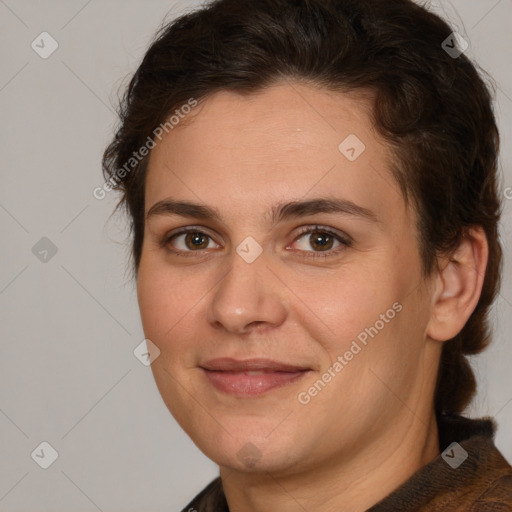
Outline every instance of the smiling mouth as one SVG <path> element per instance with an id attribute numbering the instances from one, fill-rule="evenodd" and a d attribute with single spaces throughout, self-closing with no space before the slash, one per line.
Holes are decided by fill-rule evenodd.
<path id="1" fill-rule="evenodd" d="M 264 359 L 254 359 L 241 361 L 228 358 L 223 358 L 210 361 L 200 366 L 211 385 L 223 393 L 244 397 L 260 395 L 267 392 L 290 384 L 302 378 L 311 371 L 311 369 Z"/>

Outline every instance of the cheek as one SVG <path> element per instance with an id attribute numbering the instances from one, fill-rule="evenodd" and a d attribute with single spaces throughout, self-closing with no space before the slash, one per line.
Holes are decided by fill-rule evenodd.
<path id="1" fill-rule="evenodd" d="M 371 374 L 362 377 L 371 367 L 378 371 L 387 379 L 401 378 L 397 373 L 397 368 L 402 368 L 400 361 L 414 359 L 421 346 L 422 338 L 419 326 L 425 324 L 426 316 L 421 304 L 421 297 L 413 291 L 419 277 L 413 264 L 402 261 L 390 252 L 389 257 L 377 262 L 360 267 L 358 272 L 341 273 L 332 280 L 329 293 L 321 295 L 316 293 L 318 301 L 316 308 L 323 323 L 329 326 L 328 336 L 319 339 L 330 358 L 323 361 L 327 366 L 341 356 L 353 370 L 358 369 L 360 380 L 366 385 L 376 377 Z M 347 378 L 355 378 L 356 373 L 343 371 Z"/>
<path id="2" fill-rule="evenodd" d="M 206 306 L 210 296 L 208 292 L 214 285 L 208 283 L 208 276 L 172 268 L 156 258 L 152 259 L 142 259 L 139 269 L 137 284 L 137 293 L 140 312 L 145 337 L 151 340 L 161 351 L 160 362 L 174 374 L 186 373 L 187 369 L 194 366 L 201 341 L 205 338 L 206 316 Z"/>
<path id="3" fill-rule="evenodd" d="M 172 272 L 157 261 L 142 257 L 139 268 L 137 282 L 137 293 L 140 312 L 145 337 L 151 340 L 160 350 L 160 354 L 151 365 L 154 378 L 161 395 L 169 410 L 178 422 L 187 432 L 191 429 L 189 423 L 194 416 L 190 406 L 189 396 L 184 390 L 194 390 L 192 379 L 193 375 L 187 371 L 192 365 L 190 355 L 186 349 L 191 346 L 190 337 L 187 331 L 194 308 L 202 294 L 198 296 L 183 280 L 178 277 L 176 271 Z"/>
<path id="4" fill-rule="evenodd" d="M 365 271 L 341 273 L 329 282 L 329 291 L 323 295 L 315 291 L 313 305 L 321 321 L 329 327 L 329 337 L 332 341 L 332 348 L 339 354 L 345 352 L 352 341 L 358 339 L 364 343 L 365 339 L 369 337 L 368 331 L 375 332 L 373 328 L 377 322 L 377 331 L 384 331 L 395 318 L 397 305 L 393 309 L 393 304 L 399 301 L 401 293 L 400 283 L 393 279 L 384 280 L 382 275 L 367 269 Z"/>
<path id="5" fill-rule="evenodd" d="M 190 288 L 177 277 L 176 272 L 171 273 L 156 261 L 151 261 L 143 257 L 139 268 L 137 282 L 137 294 L 140 313 L 145 335 L 159 346 L 168 344 L 166 340 L 171 338 L 174 330 L 179 326 L 180 321 L 192 307 L 194 303 Z"/>

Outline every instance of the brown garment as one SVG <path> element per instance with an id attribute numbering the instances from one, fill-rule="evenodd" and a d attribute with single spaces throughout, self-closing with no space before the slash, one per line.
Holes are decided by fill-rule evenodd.
<path id="1" fill-rule="evenodd" d="M 369 512 L 436 512 L 440 511 L 461 512 L 512 512 L 512 467 L 493 444 L 497 424 L 491 418 L 471 419 L 458 416 L 437 415 L 439 436 L 440 455 L 412 475 L 408 480 L 379 502 L 366 511 Z M 220 476 L 204 488 L 181 512 L 230 512 L 223 492 Z M 455 441 L 459 445 L 452 445 Z"/>

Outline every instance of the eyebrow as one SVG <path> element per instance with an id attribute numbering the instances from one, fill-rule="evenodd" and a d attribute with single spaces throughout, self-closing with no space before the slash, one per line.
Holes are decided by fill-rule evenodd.
<path id="1" fill-rule="evenodd" d="M 304 201 L 294 201 L 275 205 L 267 214 L 271 224 L 274 225 L 284 220 L 314 215 L 324 213 L 332 213 L 356 216 L 366 220 L 378 223 L 380 222 L 376 214 L 371 210 L 361 206 L 349 200 L 337 198 L 317 198 Z M 158 215 L 173 215 L 196 218 L 203 220 L 210 220 L 217 221 L 224 224 L 222 217 L 217 209 L 203 204 L 199 204 L 186 201 L 178 201 L 170 199 L 165 199 L 154 204 L 147 212 L 146 219 Z"/>

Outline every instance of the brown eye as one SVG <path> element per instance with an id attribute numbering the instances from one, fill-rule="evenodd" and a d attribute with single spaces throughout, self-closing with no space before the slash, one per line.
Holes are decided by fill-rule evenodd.
<path id="1" fill-rule="evenodd" d="M 185 235 L 185 240 L 184 240 L 186 247 L 193 250 L 196 249 L 203 249 L 207 248 L 208 244 L 208 236 L 202 233 L 198 232 L 190 232 Z"/>
<path id="2" fill-rule="evenodd" d="M 299 245 L 299 249 L 305 251 L 311 251 L 311 247 L 314 251 L 319 252 L 328 251 L 335 248 L 335 244 L 341 245 L 346 242 L 338 236 L 322 230 L 311 230 L 301 234 L 298 239 L 297 237 L 295 244 Z"/>
<path id="3" fill-rule="evenodd" d="M 324 232 L 314 232 L 309 235 L 309 242 L 313 248 L 323 251 L 331 249 L 334 243 L 334 237 Z"/>
<path id="4" fill-rule="evenodd" d="M 173 252 L 178 253 L 187 253 L 196 252 L 207 249 L 212 248 L 211 242 L 214 248 L 219 246 L 214 244 L 212 238 L 204 232 L 188 229 L 165 237 L 162 242 L 162 247 L 166 247 Z"/>
<path id="5" fill-rule="evenodd" d="M 344 237 L 339 234 L 333 232 L 328 229 L 318 226 L 307 229 L 301 232 L 294 242 L 295 247 L 307 257 L 321 257 L 336 256 L 345 249 L 351 246 L 351 240 L 348 236 Z"/>

